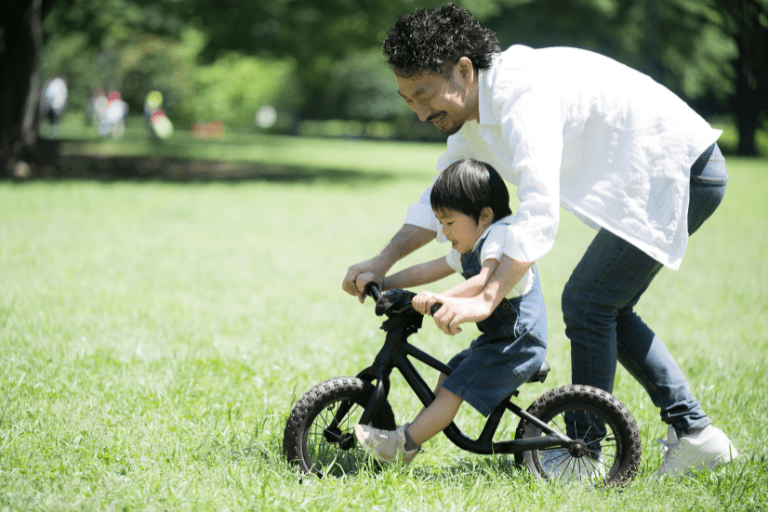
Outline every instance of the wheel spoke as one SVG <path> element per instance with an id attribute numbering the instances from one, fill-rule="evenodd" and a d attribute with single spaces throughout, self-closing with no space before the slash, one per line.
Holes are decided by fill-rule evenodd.
<path id="1" fill-rule="evenodd" d="M 612 397 L 581 386 L 567 386 L 544 394 L 528 409 L 553 430 L 567 435 L 574 444 L 523 452 L 516 460 L 525 463 L 530 470 L 544 478 L 589 484 L 605 483 L 613 484 L 632 479 L 636 473 L 640 458 L 639 432 L 636 425 L 624 406 Z M 534 439 L 548 436 L 542 430 L 525 420 L 516 438 Z"/>

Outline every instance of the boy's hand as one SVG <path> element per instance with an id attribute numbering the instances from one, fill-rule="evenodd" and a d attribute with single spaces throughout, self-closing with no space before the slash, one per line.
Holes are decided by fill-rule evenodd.
<path id="1" fill-rule="evenodd" d="M 444 296 L 425 291 L 418 294 L 412 299 L 412 304 L 415 310 L 424 315 L 429 315 L 434 305 L 439 304 L 444 304 L 450 300 L 452 300 Z M 457 326 L 453 328 L 452 332 L 444 327 L 438 319 L 441 317 L 440 313 L 442 306 L 435 314 L 435 322 L 437 326 L 447 334 L 451 334 L 451 335 L 459 333 L 463 331 Z"/>
<path id="2" fill-rule="evenodd" d="M 424 316 L 429 315 L 432 308 L 435 304 L 441 304 L 441 307 L 435 312 L 434 319 L 436 326 L 447 334 L 454 335 L 462 332 L 462 328 L 458 327 L 458 323 L 452 324 L 453 315 L 446 306 L 451 303 L 454 299 L 427 291 L 423 291 L 412 298 L 412 304 L 415 310 Z"/>
<path id="3" fill-rule="evenodd" d="M 411 303 L 414 309 L 419 313 L 423 315 L 428 315 L 432 304 L 437 302 L 435 299 L 436 295 L 430 292 L 424 291 L 419 293 L 413 297 Z"/>

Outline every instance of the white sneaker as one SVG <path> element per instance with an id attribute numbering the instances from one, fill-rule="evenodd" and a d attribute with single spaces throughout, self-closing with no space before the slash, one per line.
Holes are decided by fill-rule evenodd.
<path id="1" fill-rule="evenodd" d="M 409 424 L 397 427 L 396 431 L 388 431 L 377 429 L 368 425 L 357 424 L 354 428 L 356 437 L 362 448 L 367 454 L 380 461 L 391 464 L 399 463 L 404 467 L 408 465 L 411 461 L 420 451 L 420 447 L 409 451 L 405 449 L 406 438 L 405 431 Z"/>
<path id="2" fill-rule="evenodd" d="M 710 425 L 698 433 L 678 438 L 675 430 L 672 426 L 668 426 L 667 440 L 657 439 L 664 447 L 664 460 L 657 473 L 658 477 L 667 476 L 674 477 L 687 474 L 694 470 L 714 469 L 721 464 L 729 463 L 738 456 L 737 450 L 730 442 L 728 438 L 721 430 Z"/>
<path id="3" fill-rule="evenodd" d="M 587 456 L 579 458 L 572 457 L 567 448 L 556 448 L 543 451 L 541 462 L 543 469 L 549 478 L 570 482 L 597 482 L 601 480 L 605 477 L 605 469 L 602 461 L 602 457 L 595 459 Z"/>

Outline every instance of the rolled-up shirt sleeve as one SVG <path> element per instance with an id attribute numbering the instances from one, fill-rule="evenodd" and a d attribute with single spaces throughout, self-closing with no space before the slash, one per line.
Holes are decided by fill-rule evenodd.
<path id="1" fill-rule="evenodd" d="M 420 197 L 418 201 L 409 205 L 404 222 L 404 224 L 412 225 L 436 232 L 436 237 L 439 242 L 445 242 L 446 240 L 442 233 L 441 227 L 431 207 L 430 197 L 432 188 L 430 185 Z M 462 133 L 458 133 L 448 138 L 446 151 L 438 160 L 436 169 L 440 172 L 454 162 L 458 160 L 472 155 L 471 151 L 467 142 L 461 134 Z M 435 175 L 433 182 L 438 178 Z"/>
<path id="2" fill-rule="evenodd" d="M 536 261 L 546 254 L 553 245 L 559 222 L 560 206 L 560 177 L 563 148 L 563 133 L 566 115 L 565 104 L 559 96 L 548 91 L 534 90 L 525 93 L 513 100 L 503 98 L 499 105 L 502 137 L 514 151 L 512 167 L 519 177 L 517 193 L 520 202 L 508 229 L 504 253 L 515 260 L 527 262 Z"/>
<path id="3" fill-rule="evenodd" d="M 421 195 L 418 201 L 409 205 L 404 222 L 404 224 L 412 225 L 433 231 L 440 232 L 439 224 L 431 208 L 430 200 L 431 186 Z"/>

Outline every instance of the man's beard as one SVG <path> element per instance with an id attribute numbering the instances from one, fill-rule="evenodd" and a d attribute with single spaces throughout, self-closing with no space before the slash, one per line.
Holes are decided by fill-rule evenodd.
<path id="1" fill-rule="evenodd" d="M 446 119 L 452 121 L 448 116 L 447 112 L 443 111 L 429 117 L 426 121 L 431 121 L 445 136 L 450 136 L 458 132 L 463 127 L 463 123 L 458 122 L 454 122 L 447 126 L 439 126 L 433 122 L 440 119 Z"/>

